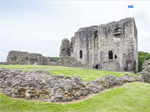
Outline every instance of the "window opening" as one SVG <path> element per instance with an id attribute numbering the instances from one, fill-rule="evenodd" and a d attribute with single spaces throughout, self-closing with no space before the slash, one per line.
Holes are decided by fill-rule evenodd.
<path id="1" fill-rule="evenodd" d="M 99 69 L 97 68 L 99 67 L 97 63 L 95 66 L 95 69 Z"/>
<path id="2" fill-rule="evenodd" d="M 113 59 L 113 52 L 111 51 L 109 51 L 108 56 L 109 54 L 109 59 Z"/>
<path id="3" fill-rule="evenodd" d="M 95 31 L 94 33 L 94 37 L 97 38 L 98 36 L 98 31 Z"/>
<path id="4" fill-rule="evenodd" d="M 80 50 L 80 58 L 83 58 L 82 54 L 82 50 Z"/>
<path id="5" fill-rule="evenodd" d="M 116 34 L 121 34 L 122 30 L 123 29 L 119 28 L 113 27 L 114 31 L 114 34 L 118 35 Z"/>
<path id="6" fill-rule="evenodd" d="M 117 59 L 117 55 L 115 53 L 115 59 Z"/>

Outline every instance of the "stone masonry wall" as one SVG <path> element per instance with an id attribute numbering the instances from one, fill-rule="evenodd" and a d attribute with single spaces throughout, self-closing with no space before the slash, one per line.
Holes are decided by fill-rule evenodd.
<path id="1" fill-rule="evenodd" d="M 50 57 L 45 57 L 40 54 L 35 53 L 31 53 L 18 51 L 10 51 L 7 57 L 7 63 L 10 64 L 16 64 L 31 65 L 35 64 L 42 65 L 51 65 L 52 62 L 54 62 L 58 61 Z"/>
<path id="2" fill-rule="evenodd" d="M 62 56 L 64 57 L 60 57 L 60 59 L 55 63 L 53 63 L 53 65 L 58 66 L 62 66 L 75 67 L 80 67 L 84 68 L 83 64 L 79 61 L 77 61 L 77 59 L 73 57 L 69 56 Z"/>
<path id="3" fill-rule="evenodd" d="M 113 60 L 117 63 L 113 65 L 119 67 L 114 68 L 114 71 L 132 71 L 136 73 L 138 68 L 137 44 L 137 33 L 134 19 L 132 18 L 126 18 L 128 19 L 123 19 L 117 22 L 112 22 L 104 25 L 100 25 L 98 28 L 99 47 L 99 51 L 100 53 L 98 57 L 100 63 L 101 63 L 103 71 L 104 70 L 110 69 L 109 66 L 104 66 L 103 63 L 107 63 L 109 64 L 113 63 L 109 60 Z M 112 51 L 112 58 L 114 59 L 109 59 L 109 52 Z M 116 28 L 118 28 L 122 31 L 119 32 L 115 32 Z M 116 34 L 116 33 L 120 33 L 121 34 Z"/>
<path id="4" fill-rule="evenodd" d="M 99 93 L 105 89 L 111 88 L 115 86 L 120 86 L 126 83 L 129 83 L 139 81 L 144 81 L 142 77 L 136 76 L 131 76 L 127 75 L 127 74 L 121 77 L 111 76 L 113 75 L 107 75 L 100 79 L 93 80 L 88 82 L 84 82 L 80 77 L 76 76 L 68 77 L 70 76 L 60 75 L 50 75 L 50 73 L 45 71 L 44 72 L 40 71 L 27 71 L 29 72 L 22 71 L 5 69 L 1 68 L 0 71 L 0 91 L 8 96 L 16 98 L 23 98 L 33 100 L 35 99 L 47 102 L 65 102 L 69 101 L 82 99 L 87 96 L 91 94 L 94 94 Z"/>
<path id="5" fill-rule="evenodd" d="M 143 78 L 145 82 L 146 82 L 150 83 L 150 60 L 146 60 L 143 64 L 142 68 L 144 69 L 139 73 L 138 72 L 139 77 Z"/>
<path id="6" fill-rule="evenodd" d="M 134 72 L 137 73 L 138 69 L 138 56 L 137 51 L 138 53 L 137 38 L 137 31 L 135 23 L 134 18 L 127 18 L 119 21 L 111 22 L 107 24 L 102 24 L 98 26 L 94 26 L 81 28 L 77 31 L 71 39 L 71 43 L 66 39 L 65 38 L 62 42 L 60 53 L 60 58 L 62 55 L 64 50 L 64 54 L 68 56 L 74 57 L 75 58 L 82 63 L 84 67 L 89 68 L 96 68 L 101 70 L 122 71 Z M 66 50 L 70 48 L 72 50 L 69 51 L 69 56 L 68 54 Z"/>

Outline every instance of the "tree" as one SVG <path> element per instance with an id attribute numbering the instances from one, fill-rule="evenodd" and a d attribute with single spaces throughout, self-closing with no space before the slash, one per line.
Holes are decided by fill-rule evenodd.
<path id="1" fill-rule="evenodd" d="M 139 51 L 138 54 L 138 72 L 142 71 L 142 68 L 143 62 L 149 59 L 150 59 L 150 53 L 141 51 Z"/>

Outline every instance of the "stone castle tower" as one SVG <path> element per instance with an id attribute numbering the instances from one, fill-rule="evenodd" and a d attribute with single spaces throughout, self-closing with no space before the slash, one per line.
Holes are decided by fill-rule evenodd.
<path id="1" fill-rule="evenodd" d="M 73 57 L 77 59 L 77 61 L 79 61 L 87 68 L 96 68 L 101 70 L 118 71 L 124 71 L 135 72 L 135 74 L 138 70 L 138 49 L 137 42 L 138 44 L 137 35 L 137 30 L 134 19 L 132 18 L 127 18 L 116 22 L 111 22 L 107 24 L 102 24 L 98 26 L 93 26 L 89 27 L 81 28 L 75 33 L 74 37 L 71 38 L 71 42 L 68 41 L 70 40 L 65 39 L 62 41 L 62 45 L 60 49 L 60 57 L 67 56 Z"/>

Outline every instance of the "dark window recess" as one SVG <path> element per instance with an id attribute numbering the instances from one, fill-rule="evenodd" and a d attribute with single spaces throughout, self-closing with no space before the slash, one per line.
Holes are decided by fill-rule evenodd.
<path id="1" fill-rule="evenodd" d="M 115 53 L 115 59 L 117 59 L 117 55 Z"/>
<path id="2" fill-rule="evenodd" d="M 97 63 L 95 66 L 95 69 L 98 69 L 99 67 Z"/>
<path id="3" fill-rule="evenodd" d="M 94 37 L 97 38 L 98 36 L 98 31 L 95 31 L 94 33 Z"/>
<path id="4" fill-rule="evenodd" d="M 70 48 L 68 48 L 67 51 L 68 56 L 70 56 L 71 55 Z"/>
<path id="5" fill-rule="evenodd" d="M 73 52 L 73 48 L 70 48 L 70 51 Z"/>
<path id="6" fill-rule="evenodd" d="M 113 27 L 114 31 L 113 35 L 114 33 L 116 35 L 121 34 L 122 30 L 123 29 L 119 28 Z"/>
<path id="7" fill-rule="evenodd" d="M 82 54 L 82 50 L 80 50 L 80 58 L 83 58 Z"/>
<path id="8" fill-rule="evenodd" d="M 113 52 L 111 51 L 110 50 L 108 54 L 109 58 L 109 59 L 113 59 Z"/>

